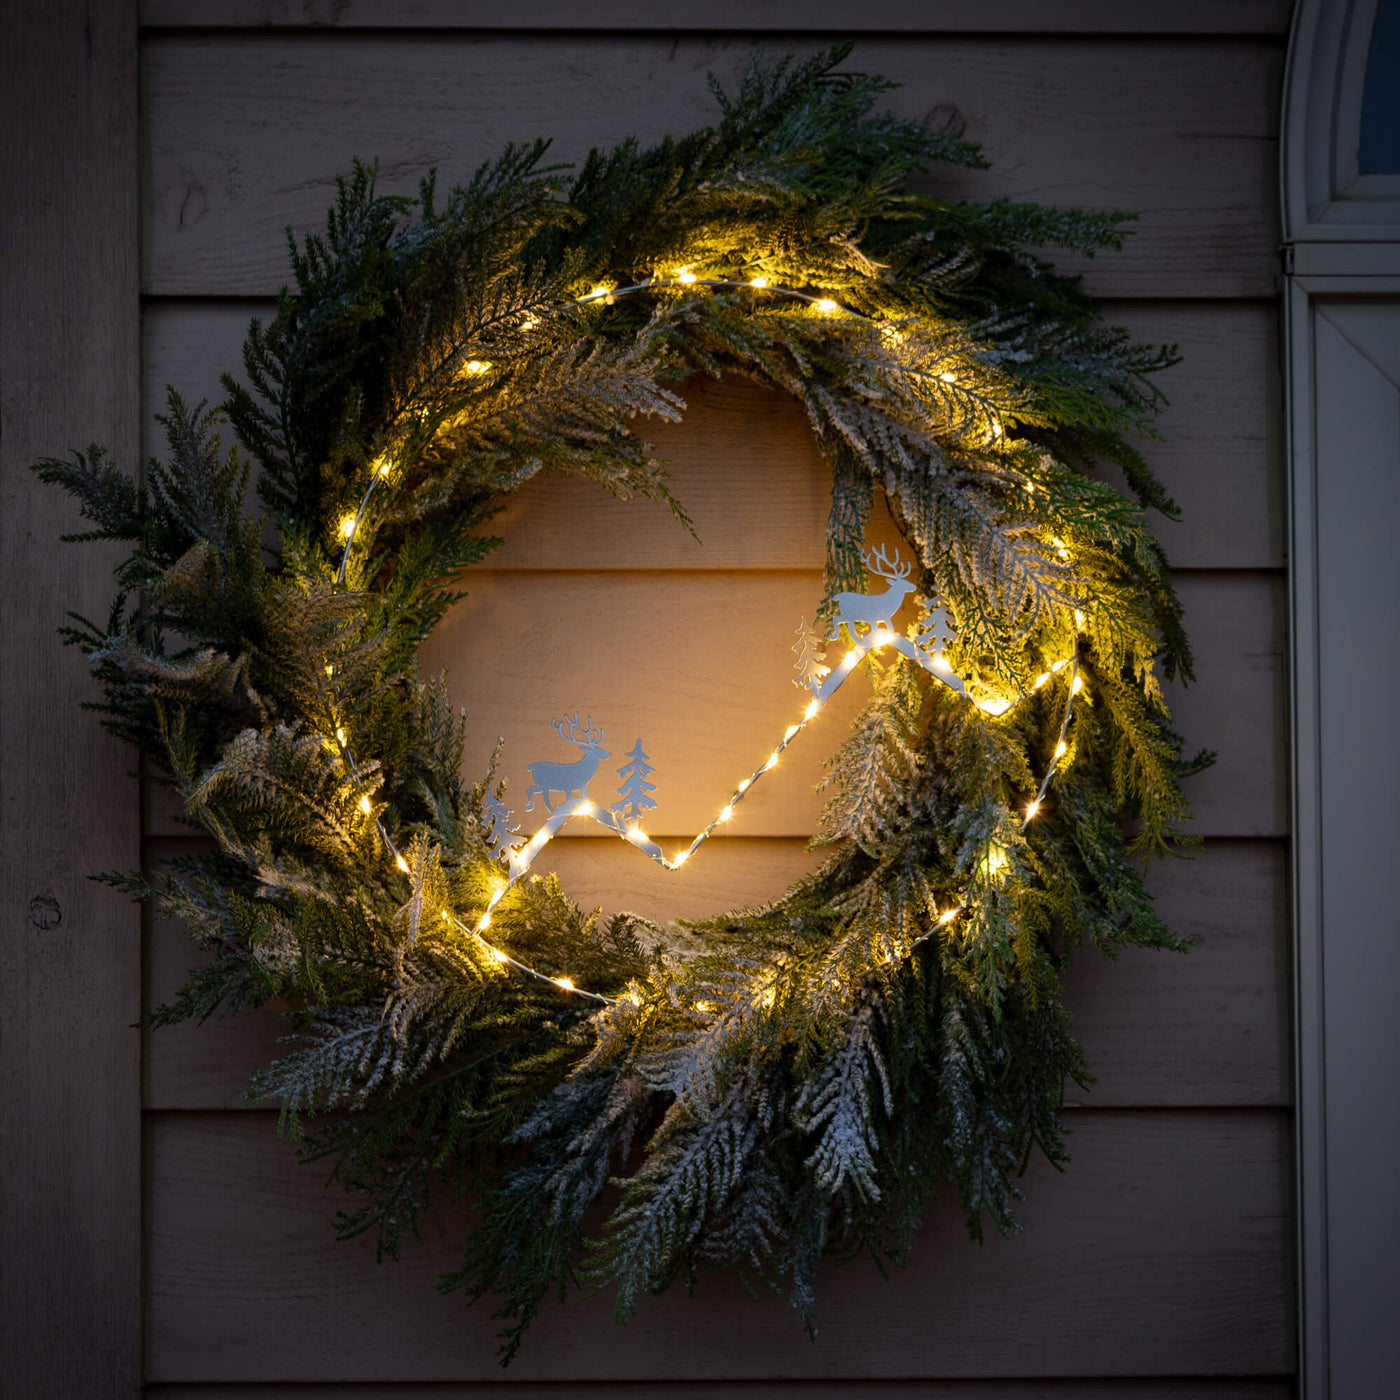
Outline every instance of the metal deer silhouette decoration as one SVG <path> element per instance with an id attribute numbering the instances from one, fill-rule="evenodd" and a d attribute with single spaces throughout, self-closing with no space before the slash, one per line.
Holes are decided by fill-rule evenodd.
<path id="1" fill-rule="evenodd" d="M 487 841 L 494 855 L 508 859 L 510 877 L 494 894 L 478 928 L 489 927 L 491 911 L 512 886 L 522 879 L 544 846 L 572 819 L 586 818 L 607 828 L 669 871 L 678 869 L 711 834 L 731 819 L 734 807 L 763 775 L 775 767 L 781 755 L 869 653 L 884 648 L 895 650 L 954 691 L 970 699 L 965 683 L 953 671 L 945 651 L 954 634 L 947 614 L 928 599 L 916 640 L 895 632 L 892 619 L 915 588 L 908 580 L 913 567 L 882 547 L 862 555 L 868 568 L 888 585 L 881 593 L 840 592 L 831 599 L 835 609 L 830 640 L 836 640 L 845 626 L 850 646 L 841 663 L 829 668 L 821 661 L 823 639 L 803 621 L 798 630 L 796 684 L 811 695 L 802 719 L 788 727 L 780 741 L 750 777 L 743 779 L 714 819 L 678 855 L 668 858 L 639 825 L 641 817 L 656 806 L 650 761 L 639 738 L 621 770 L 620 801 L 611 809 L 595 805 L 586 791 L 602 761 L 612 756 L 602 745 L 605 730 L 593 728 L 591 715 L 581 724 L 577 713 L 552 721 L 556 733 L 580 747 L 580 756 L 571 763 L 540 761 L 527 765 L 532 781 L 527 793 L 526 811 L 539 796 L 547 812 L 546 820 L 518 851 L 509 812 L 489 793 L 484 814 Z M 986 713 L 1000 714 L 1010 707 L 1011 700 L 971 699 Z M 1053 672 L 1071 663 L 1067 660 L 1054 663 Z M 1036 683 L 1048 681 L 1049 672 Z"/>
<path id="2" fill-rule="evenodd" d="M 837 609 L 829 639 L 837 640 L 841 626 L 846 626 L 853 644 L 857 639 L 857 625 L 863 625 L 871 631 L 881 628 L 893 631 L 893 617 L 915 586 L 907 581 L 912 568 L 912 561 L 900 563 L 897 550 L 893 560 L 888 555 L 883 545 L 874 551 L 865 553 L 862 558 L 871 572 L 886 580 L 889 586 L 881 595 L 842 591 L 834 595 L 833 601 Z"/>
<path id="3" fill-rule="evenodd" d="M 557 733 L 582 747 L 582 756 L 572 763 L 538 762 L 527 766 L 531 776 L 531 785 L 527 791 L 525 811 L 532 810 L 535 796 L 540 796 L 547 811 L 552 815 L 557 805 L 550 800 L 554 793 L 560 793 L 562 801 L 573 795 L 588 801 L 587 785 L 595 775 L 600 763 L 612 755 L 600 745 L 605 735 L 603 729 L 592 729 L 591 714 L 585 724 L 580 725 L 577 710 L 573 716 L 551 721 Z"/>

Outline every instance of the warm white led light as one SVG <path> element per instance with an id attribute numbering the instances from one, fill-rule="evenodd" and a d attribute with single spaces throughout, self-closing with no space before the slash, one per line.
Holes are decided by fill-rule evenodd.
<path id="1" fill-rule="evenodd" d="M 687 860 L 691 853 L 689 849 L 680 852 L 671 863 L 673 867 L 681 867 Z"/>
<path id="2" fill-rule="evenodd" d="M 1038 813 L 1040 806 L 1040 799 L 1034 799 L 1028 805 L 1026 811 L 1026 816 L 1028 820 L 1034 818 Z"/>
<path id="3" fill-rule="evenodd" d="M 477 925 L 478 930 L 484 930 L 490 927 L 491 923 L 491 917 L 489 912 L 482 915 Z"/>
<path id="4" fill-rule="evenodd" d="M 694 284 L 697 280 L 696 275 L 688 270 L 682 270 L 677 275 L 676 280 L 681 283 L 687 285 Z"/>
<path id="5" fill-rule="evenodd" d="M 814 304 L 816 310 L 825 314 L 829 314 L 833 313 L 838 309 L 835 301 L 824 298 L 817 300 Z"/>
<path id="6" fill-rule="evenodd" d="M 410 868 L 407 862 L 403 856 L 400 854 L 395 857 L 397 868 L 404 873 L 409 873 Z"/>
<path id="7" fill-rule="evenodd" d="M 560 976 L 552 979 L 561 989 L 571 992 L 576 990 L 575 984 L 569 976 Z"/>
<path id="8" fill-rule="evenodd" d="M 752 779 L 744 778 L 739 782 L 737 790 L 740 794 L 743 794 L 751 784 Z"/>
<path id="9" fill-rule="evenodd" d="M 790 725 L 786 730 L 784 736 L 784 742 L 790 742 L 800 731 L 800 725 Z"/>
<path id="10" fill-rule="evenodd" d="M 820 702 L 814 698 L 809 704 L 806 709 L 804 716 L 805 721 L 809 721 L 814 718 L 820 709 Z"/>
<path id="11" fill-rule="evenodd" d="M 1063 740 L 1058 742 L 1054 754 L 1054 759 L 1062 758 L 1068 751 L 1068 744 Z"/>
<path id="12" fill-rule="evenodd" d="M 352 514 L 348 514 L 343 516 L 339 524 L 339 531 L 342 537 L 348 541 L 354 533 L 356 522 L 356 517 Z"/>
<path id="13" fill-rule="evenodd" d="M 1077 695 L 1083 690 L 1083 680 L 1081 676 L 1075 675 L 1071 688 L 1073 694 Z"/>
<path id="14" fill-rule="evenodd" d="M 760 275 L 750 278 L 749 285 L 757 289 L 761 289 L 768 286 L 768 282 L 766 278 Z"/>
<path id="15" fill-rule="evenodd" d="M 359 807 L 362 813 L 369 814 L 371 810 L 371 804 L 368 797 L 362 795 L 359 799 Z"/>
<path id="16" fill-rule="evenodd" d="M 719 822 L 727 822 L 732 819 L 733 813 L 733 809 L 732 805 L 726 805 L 721 811 L 718 818 Z"/>

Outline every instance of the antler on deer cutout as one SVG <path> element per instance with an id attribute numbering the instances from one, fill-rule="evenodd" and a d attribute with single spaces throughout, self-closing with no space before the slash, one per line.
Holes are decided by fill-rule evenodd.
<path id="1" fill-rule="evenodd" d="M 583 755 L 572 763 L 538 762 L 526 766 L 531 778 L 531 785 L 527 791 L 525 810 L 532 810 L 534 797 L 540 796 L 547 812 L 553 814 L 557 807 L 550 799 L 556 791 L 564 801 L 572 795 L 588 801 L 587 784 L 595 775 L 601 761 L 612 755 L 600 746 L 605 734 L 602 728 L 592 729 L 591 714 L 585 724 L 580 724 L 577 711 L 573 715 L 552 721 L 553 727 L 560 736 L 580 746 Z"/>
<path id="2" fill-rule="evenodd" d="M 832 600 L 837 609 L 829 639 L 839 638 L 841 626 L 846 626 L 853 641 L 858 637 L 857 626 L 862 625 L 873 631 L 881 627 L 893 631 L 892 617 L 916 586 L 907 581 L 912 568 L 912 561 L 900 562 L 897 550 L 892 560 L 883 545 L 864 554 L 863 559 L 870 571 L 887 581 L 889 587 L 881 594 L 842 592 L 835 594 Z"/>

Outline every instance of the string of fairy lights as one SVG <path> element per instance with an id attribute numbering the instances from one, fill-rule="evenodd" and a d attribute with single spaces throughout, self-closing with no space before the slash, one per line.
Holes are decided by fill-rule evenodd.
<path id="1" fill-rule="evenodd" d="M 678 871 L 715 832 L 733 818 L 735 808 L 765 774 L 776 768 L 783 753 L 819 714 L 831 697 L 869 654 L 891 645 L 950 687 L 966 695 L 941 649 L 931 656 L 884 624 L 875 624 L 862 636 L 849 627 L 850 647 L 839 664 L 816 687 L 800 719 L 789 726 L 764 763 L 740 782 L 713 820 L 673 857 L 667 857 L 660 846 L 636 823 L 624 823 L 615 813 L 584 798 L 554 810 L 524 846 L 508 855 L 509 877 L 495 888 L 484 913 L 471 925 L 446 908 L 440 911 L 441 920 L 477 941 L 492 961 L 542 981 L 565 993 L 610 1006 L 621 1000 L 577 986 L 570 976 L 545 973 L 500 948 L 486 937 L 496 907 L 526 875 L 544 847 L 572 819 L 589 819 L 609 829 L 668 871 Z M 761 274 L 746 281 L 702 278 L 683 268 L 670 278 L 647 279 L 624 287 L 599 286 L 585 296 L 526 316 L 518 327 L 526 333 L 538 325 L 538 316 L 555 316 L 574 308 L 638 293 L 669 289 L 747 290 L 803 302 L 822 315 L 837 315 L 879 326 L 875 318 L 839 305 L 832 299 L 769 283 Z M 1058 661 L 1034 680 L 1033 689 L 1040 689 L 1067 666 L 1072 668 L 1056 745 L 1035 795 L 1024 808 L 1023 831 L 1039 812 L 1054 774 L 1068 753 L 1068 734 L 1075 698 L 1083 688 L 1076 657 Z M 343 726 L 336 726 L 334 740 L 336 748 L 359 792 L 358 809 L 371 816 L 385 848 L 402 874 L 412 877 L 412 868 L 372 804 Z M 343 586 L 355 540 L 374 494 L 390 478 L 393 463 L 386 454 L 371 463 L 371 479 L 354 513 L 345 516 L 339 529 L 345 543 L 334 581 Z M 966 908 L 956 904 L 937 914 L 925 938 L 953 922 Z M 1011 701 L 968 700 L 993 715 L 1005 713 Z M 486 375 L 494 366 L 471 359 L 462 368 L 469 376 Z M 992 436 L 1001 437 L 1002 426 L 989 412 Z M 943 381 L 956 382 L 954 374 L 942 373 Z M 334 677 L 334 665 L 326 666 L 327 676 Z M 1083 626 L 1083 615 L 1076 612 L 1076 622 Z M 1055 540 L 1062 556 L 1068 552 Z M 623 999 L 637 1001 L 630 992 Z"/>

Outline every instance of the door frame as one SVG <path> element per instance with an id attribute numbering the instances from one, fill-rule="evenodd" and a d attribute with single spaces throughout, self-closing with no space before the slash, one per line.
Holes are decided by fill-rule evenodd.
<path id="1" fill-rule="evenodd" d="M 1292 705 L 1295 1141 L 1300 1395 L 1306 1400 L 1332 1400 L 1329 1282 L 1336 1271 L 1357 1265 L 1338 1255 L 1327 1226 L 1327 1166 L 1329 1153 L 1348 1149 L 1327 1117 L 1326 934 L 1322 910 L 1327 868 L 1322 819 L 1323 772 L 1317 495 L 1315 315 L 1320 304 L 1345 298 L 1389 302 L 1400 299 L 1400 175 L 1358 175 L 1356 153 L 1366 61 L 1378 0 L 1299 0 L 1291 28 L 1282 113 L 1280 180 L 1285 262 L 1285 377 Z"/>

